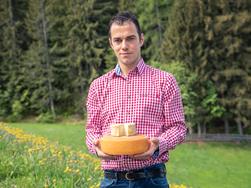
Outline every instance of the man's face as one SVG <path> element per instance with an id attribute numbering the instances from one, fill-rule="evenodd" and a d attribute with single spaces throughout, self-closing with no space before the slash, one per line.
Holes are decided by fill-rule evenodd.
<path id="1" fill-rule="evenodd" d="M 119 63 L 129 67 L 134 67 L 138 62 L 141 56 L 141 45 L 142 47 L 144 41 L 143 34 L 139 38 L 136 27 L 132 22 L 128 21 L 127 21 L 122 24 L 124 25 L 119 25 L 115 23 L 112 24 L 110 31 L 110 36 L 109 40 L 111 47 L 114 51 Z"/>

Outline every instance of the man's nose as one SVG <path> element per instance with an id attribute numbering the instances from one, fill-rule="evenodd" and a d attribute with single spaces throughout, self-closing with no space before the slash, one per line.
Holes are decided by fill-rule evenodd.
<path id="1" fill-rule="evenodd" d="M 123 40 L 122 43 L 122 47 L 123 49 L 127 49 L 128 48 L 128 44 L 126 40 Z"/>

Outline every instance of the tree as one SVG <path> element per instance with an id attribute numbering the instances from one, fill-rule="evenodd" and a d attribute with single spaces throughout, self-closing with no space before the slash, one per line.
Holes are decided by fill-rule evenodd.
<path id="1" fill-rule="evenodd" d="M 67 58 L 68 65 L 71 66 L 70 77 L 71 82 L 72 98 L 75 109 L 74 112 L 83 112 L 83 103 L 85 99 L 87 92 L 86 92 L 92 80 L 97 77 L 100 73 L 103 59 L 102 59 L 105 53 L 105 49 L 101 46 L 103 42 L 103 36 L 99 37 L 98 31 L 100 26 L 97 20 L 93 17 L 94 11 L 94 5 L 95 1 L 87 1 L 83 3 L 82 1 L 72 1 L 69 5 L 69 10 L 67 18 L 67 22 L 66 26 L 68 33 L 67 35 L 66 46 L 69 51 Z"/>
<path id="2" fill-rule="evenodd" d="M 215 61 L 213 63 L 216 70 L 212 74 L 212 78 L 217 86 L 221 104 L 227 108 L 228 112 L 224 116 L 226 128 L 229 120 L 235 120 L 240 134 L 243 134 L 243 127 L 251 126 L 250 121 L 251 100 L 250 96 L 251 72 L 251 66 L 249 62 L 251 57 L 250 52 L 251 42 L 251 1 L 239 0 L 230 3 L 226 1 L 217 3 L 214 8 L 219 11 L 213 18 L 214 23 L 212 27 L 214 35 L 212 39 L 214 41 L 212 49 L 215 53 L 214 57 Z"/>
<path id="3" fill-rule="evenodd" d="M 0 106 L 1 104 L 0 116 L 5 117 L 9 116 L 10 118 L 14 120 L 19 118 L 23 115 L 24 111 L 23 103 L 25 102 L 19 99 L 24 99 L 23 96 L 25 89 L 22 84 L 24 78 L 21 72 L 22 67 L 21 56 L 22 52 L 26 47 L 28 42 L 27 37 L 24 33 L 25 33 L 25 29 L 22 24 L 25 16 L 24 11 L 26 9 L 27 3 L 21 0 L 10 0 L 0 3 L 0 20 L 1 21 L 0 28 L 1 35 L 0 40 L 0 49 L 1 47 L 0 56 L 0 61 L 1 65 L 0 70 L 0 79 L 1 83 L 0 90 Z M 19 104 L 19 108 L 17 108 L 17 104 Z"/>
<path id="4" fill-rule="evenodd" d="M 162 44 L 164 31 L 166 30 L 166 23 L 168 19 L 170 7 L 172 6 L 173 0 L 169 0 L 161 1 L 160 0 L 154 1 L 148 1 L 140 0 L 135 2 L 135 12 L 138 17 L 142 30 L 144 34 L 145 42 L 142 51 L 142 55 L 146 61 L 151 60 L 160 60 L 160 47 Z"/>
<path id="5" fill-rule="evenodd" d="M 108 35 L 108 27 L 110 19 L 117 13 L 119 9 L 119 5 L 120 1 L 112 0 L 95 0 L 95 3 L 94 3 L 92 15 L 90 21 L 95 22 L 98 24 L 97 33 L 99 37 L 100 41 L 99 43 L 99 47 L 104 50 L 100 57 L 100 61 L 99 72 L 98 70 L 99 75 L 115 67 L 117 61 L 109 44 Z"/>
<path id="6" fill-rule="evenodd" d="M 56 117 L 55 106 L 55 88 L 53 82 L 55 79 L 53 72 L 53 61 L 50 54 L 50 37 L 49 35 L 51 26 L 48 17 L 48 6 L 53 4 L 47 4 L 45 0 L 39 0 L 35 1 L 29 1 L 29 5 L 27 13 L 26 24 L 30 38 L 31 38 L 31 43 L 24 57 L 24 61 L 26 66 L 25 70 L 26 78 L 26 83 L 28 83 L 31 101 L 31 109 L 35 109 L 36 112 L 41 113 L 50 111 L 54 118 Z M 32 78 L 32 83 L 30 82 Z"/>
<path id="7" fill-rule="evenodd" d="M 247 59 L 251 57 L 249 53 L 250 43 L 250 2 L 245 0 L 233 1 L 215 1 L 190 0 L 186 1 L 177 1 L 174 5 L 169 22 L 162 47 L 162 58 L 167 59 L 171 59 L 182 60 L 187 63 L 190 70 L 195 72 L 199 77 L 197 83 L 198 87 L 196 91 L 201 98 L 200 100 L 206 99 L 206 95 L 208 92 L 208 81 L 212 83 L 216 89 L 218 100 L 226 110 L 223 115 L 226 123 L 230 120 L 242 118 L 241 122 L 248 122 L 248 118 L 245 114 L 249 114 L 250 95 L 247 93 L 248 83 L 250 86 L 250 65 L 247 65 Z M 198 114 L 205 116 L 201 110 Z"/>

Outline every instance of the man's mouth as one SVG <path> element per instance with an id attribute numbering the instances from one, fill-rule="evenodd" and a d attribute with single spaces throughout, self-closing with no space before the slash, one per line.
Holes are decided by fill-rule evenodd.
<path id="1" fill-rule="evenodd" d="M 125 56 L 130 55 L 130 53 L 120 53 L 121 56 Z"/>

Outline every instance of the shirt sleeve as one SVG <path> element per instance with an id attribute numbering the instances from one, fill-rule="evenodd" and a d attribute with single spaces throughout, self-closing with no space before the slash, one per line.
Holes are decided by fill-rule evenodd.
<path id="1" fill-rule="evenodd" d="M 89 90 L 87 100 L 86 106 L 87 108 L 87 114 L 86 133 L 86 144 L 89 151 L 91 153 L 95 154 L 95 148 L 93 142 L 97 140 L 101 137 L 100 116 L 101 107 L 98 98 L 97 93 L 95 90 L 95 84 L 92 83 Z"/>
<path id="2" fill-rule="evenodd" d="M 187 128 L 186 128 L 184 115 L 182 101 L 179 87 L 175 79 L 172 75 L 169 76 L 170 80 L 169 80 L 164 84 L 163 89 L 163 98 L 164 112 L 165 122 L 164 131 L 159 138 L 159 155 L 163 154 L 163 153 L 173 149 L 175 148 L 175 146 L 184 141 L 186 133 Z"/>

